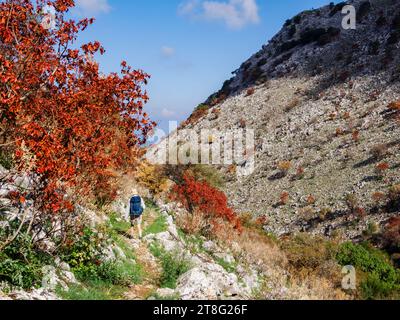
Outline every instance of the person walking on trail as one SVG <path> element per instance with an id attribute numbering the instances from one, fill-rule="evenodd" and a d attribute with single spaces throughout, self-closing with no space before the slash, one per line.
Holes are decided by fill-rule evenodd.
<path id="1" fill-rule="evenodd" d="M 146 208 L 146 206 L 144 200 L 138 193 L 136 189 L 133 190 L 133 195 L 130 200 L 129 211 L 131 226 L 130 235 L 133 239 L 134 235 L 134 228 L 137 223 L 139 235 L 140 240 L 142 237 L 142 222 L 143 214 Z"/>

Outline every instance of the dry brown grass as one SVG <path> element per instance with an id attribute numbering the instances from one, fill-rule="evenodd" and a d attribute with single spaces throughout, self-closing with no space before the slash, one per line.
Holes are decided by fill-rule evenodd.
<path id="1" fill-rule="evenodd" d="M 273 267 L 285 268 L 287 261 L 285 254 L 280 249 L 277 244 L 266 235 L 259 231 L 246 228 L 241 234 L 237 234 L 234 240 L 236 247 L 235 253 L 240 260 L 244 259 L 250 263 L 258 266 L 261 271 L 266 271 Z"/>
<path id="2" fill-rule="evenodd" d="M 302 278 L 295 278 L 291 279 L 291 287 L 289 293 L 289 299 L 306 300 L 349 300 L 353 298 L 348 295 L 330 280 L 316 276 L 312 274 L 307 275 L 309 276 Z"/>
<path id="3" fill-rule="evenodd" d="M 338 244 L 334 242 L 304 234 L 301 234 L 282 242 L 282 249 L 285 253 L 288 260 L 288 264 L 287 268 L 290 273 L 291 295 L 297 299 L 326 300 L 342 300 L 350 298 L 341 290 L 341 281 L 343 277 L 341 270 L 335 259 Z"/>
<path id="4" fill-rule="evenodd" d="M 193 214 L 186 212 L 185 213 L 178 216 L 176 222 L 180 229 L 186 233 L 192 235 L 197 235 L 203 233 L 203 231 L 207 228 L 208 222 L 203 213 L 199 210 L 195 210 Z"/>

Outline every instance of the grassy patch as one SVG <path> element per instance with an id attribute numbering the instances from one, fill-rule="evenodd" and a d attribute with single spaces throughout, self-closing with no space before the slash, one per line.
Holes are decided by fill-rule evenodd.
<path id="1" fill-rule="evenodd" d="M 144 231 L 144 235 L 155 234 L 161 233 L 167 231 L 167 222 L 165 217 L 164 216 L 160 216 Z"/>
<path id="2" fill-rule="evenodd" d="M 108 282 L 106 282 L 99 280 L 86 282 L 85 285 L 75 285 L 70 287 L 68 291 L 65 291 L 61 289 L 57 289 L 57 293 L 61 298 L 65 300 L 82 301 L 110 300 L 117 300 L 122 298 L 123 292 L 126 290 L 121 286 L 110 286 Z"/>
<path id="3" fill-rule="evenodd" d="M 167 253 L 164 249 L 157 245 L 151 245 L 150 250 L 155 257 L 159 259 L 163 270 L 160 279 L 160 288 L 166 288 L 175 289 L 177 285 L 177 281 L 180 276 L 185 273 L 190 269 L 190 262 L 180 256 L 179 253 Z"/>
<path id="4" fill-rule="evenodd" d="M 67 299 L 77 299 L 102 300 L 117 299 L 120 291 L 132 284 L 138 284 L 142 281 L 144 273 L 142 267 L 135 263 L 134 256 L 132 250 L 116 230 L 120 230 L 121 225 L 116 225 L 111 222 L 111 226 L 105 227 L 103 232 L 85 229 L 82 235 L 69 247 L 64 249 L 61 256 L 63 260 L 69 263 L 74 273 L 83 286 L 75 286 L 69 291 L 61 294 Z M 124 252 L 128 259 L 120 261 L 102 262 L 102 249 L 111 242 L 118 245 Z"/>
<path id="5" fill-rule="evenodd" d="M 181 230 L 179 234 L 180 234 L 181 237 L 187 245 L 187 247 L 192 254 L 205 253 L 206 253 L 206 249 L 205 251 L 203 245 L 204 244 L 204 240 L 198 236 L 196 235 L 190 235 L 186 234 Z"/>
<path id="6" fill-rule="evenodd" d="M 110 226 L 112 230 L 118 233 L 127 233 L 131 227 L 131 224 L 127 221 L 126 221 L 117 216 L 119 215 L 115 213 L 112 213 L 110 216 Z"/>
<path id="7" fill-rule="evenodd" d="M 235 263 L 230 263 L 221 258 L 214 258 L 215 262 L 221 266 L 229 273 L 235 273 L 237 268 L 237 264 Z"/>

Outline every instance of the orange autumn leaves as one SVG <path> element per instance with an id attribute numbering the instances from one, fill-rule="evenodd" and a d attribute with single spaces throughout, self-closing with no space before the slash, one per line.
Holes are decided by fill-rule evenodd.
<path id="1" fill-rule="evenodd" d="M 192 213 L 196 210 L 198 210 L 204 214 L 205 219 L 209 220 L 213 228 L 218 228 L 219 224 L 218 219 L 230 222 L 235 229 L 241 230 L 241 225 L 240 220 L 234 212 L 228 205 L 228 201 L 226 195 L 221 191 L 211 186 L 206 181 L 197 181 L 190 173 L 185 172 L 182 178 L 183 180 L 181 184 L 175 185 L 172 191 L 172 198 L 182 203 L 188 211 Z"/>
<path id="2" fill-rule="evenodd" d="M 96 41 L 83 45 L 81 49 L 71 48 L 79 33 L 93 23 L 93 19 L 85 19 L 81 21 L 67 20 L 66 13 L 75 3 L 67 0 L 45 1 L 12 0 L 0 4 L 0 82 L 1 138 L 7 141 L 16 141 L 14 148 L 16 163 L 20 169 L 30 168 L 31 172 L 39 175 L 40 181 L 39 185 L 46 203 L 52 202 L 50 210 L 57 211 L 65 208 L 61 194 L 65 188 L 74 188 L 75 192 L 84 194 L 93 193 L 97 187 L 106 188 L 112 177 L 111 172 L 131 166 L 136 158 L 138 147 L 146 142 L 147 136 L 155 125 L 144 111 L 144 106 L 148 99 L 147 93 L 141 87 L 147 83 L 149 76 L 140 70 L 134 70 L 123 61 L 120 73 L 102 74 L 93 58 L 94 54 L 103 54 L 104 50 L 100 43 Z M 56 30 L 46 30 L 40 25 L 41 9 L 48 4 L 56 9 Z M 25 157 L 28 153 L 33 162 L 27 166 Z"/>

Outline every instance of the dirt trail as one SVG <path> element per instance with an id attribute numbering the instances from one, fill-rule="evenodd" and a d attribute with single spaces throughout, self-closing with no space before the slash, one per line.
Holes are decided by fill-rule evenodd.
<path id="1" fill-rule="evenodd" d="M 126 241 L 132 245 L 135 249 L 135 253 L 137 258 L 137 263 L 143 267 L 144 273 L 144 278 L 141 284 L 131 286 L 128 291 L 124 294 L 124 298 L 128 300 L 140 300 L 147 299 L 154 291 L 158 289 L 158 283 L 161 271 L 161 268 L 157 261 L 151 253 L 146 243 L 137 239 L 139 238 L 137 228 L 135 228 L 135 237 L 133 240 L 126 238 Z M 145 230 L 152 225 L 159 215 L 154 209 L 147 209 L 143 218 L 143 230 Z"/>

